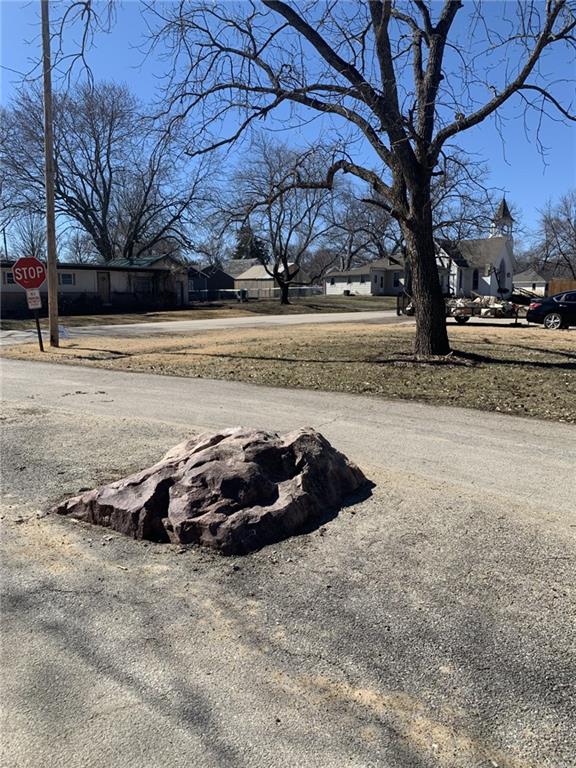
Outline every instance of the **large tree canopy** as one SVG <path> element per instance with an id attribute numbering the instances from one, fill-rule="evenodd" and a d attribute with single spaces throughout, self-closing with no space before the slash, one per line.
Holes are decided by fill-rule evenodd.
<path id="1" fill-rule="evenodd" d="M 133 259 L 144 254 L 176 252 L 190 245 L 189 225 L 195 218 L 199 220 L 206 189 L 202 165 L 184 161 L 178 132 L 159 131 L 147 118 L 142 107 L 125 87 L 109 82 L 93 85 L 82 85 L 66 93 L 56 94 L 54 101 L 55 169 L 55 190 L 57 211 L 60 217 L 88 235 L 95 253 L 105 262 L 118 257 Z M 42 99 L 37 89 L 26 89 L 3 114 L 1 144 L 3 159 L 3 202 L 17 212 L 41 212 L 44 204 L 43 131 Z"/>
<path id="2" fill-rule="evenodd" d="M 496 113 L 512 98 L 528 110 L 533 107 L 541 117 L 551 111 L 563 119 L 574 119 L 557 96 L 541 59 L 549 47 L 574 46 L 575 8 L 573 0 L 523 0 L 513 3 L 407 0 L 371 0 L 362 3 L 318 2 L 287 3 L 276 0 L 235 3 L 190 2 L 151 7 L 158 21 L 156 40 L 171 54 L 174 65 L 167 87 L 165 108 L 176 125 L 187 119 L 193 130 L 194 152 L 206 152 L 230 143 L 255 124 L 275 114 L 286 127 L 315 113 L 331 119 L 323 128 L 331 133 L 331 144 L 341 143 L 317 185 L 331 187 L 338 172 L 350 173 L 369 185 L 400 225 L 411 263 L 417 311 L 416 353 L 429 354 L 449 351 L 443 303 L 434 254 L 432 219 L 431 182 L 454 138 Z"/>

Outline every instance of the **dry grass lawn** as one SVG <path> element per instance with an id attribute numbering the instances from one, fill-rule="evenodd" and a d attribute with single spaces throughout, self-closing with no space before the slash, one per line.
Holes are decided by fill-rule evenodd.
<path id="1" fill-rule="evenodd" d="M 331 325 L 292 328 L 236 329 L 133 339 L 102 338 L 78 339 L 64 342 L 62 348 L 41 354 L 33 344 L 2 350 L 4 356 L 178 376 L 228 379 L 268 385 L 354 393 L 481 409 L 576 423 L 576 331 L 546 331 L 540 327 L 449 326 L 451 342 L 457 356 L 453 362 L 414 364 L 410 357 L 414 326 Z"/>

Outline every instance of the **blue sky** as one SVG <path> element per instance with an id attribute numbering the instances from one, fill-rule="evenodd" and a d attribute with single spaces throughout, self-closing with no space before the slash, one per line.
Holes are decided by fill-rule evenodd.
<path id="1" fill-rule="evenodd" d="M 486 160 L 491 170 L 491 183 L 506 192 L 507 199 L 521 209 L 524 225 L 530 227 L 535 223 L 538 208 L 576 185 L 576 124 L 567 126 L 559 122 L 547 121 L 543 135 L 547 151 L 545 164 L 539 153 L 533 137 L 526 138 L 521 109 L 513 105 L 506 108 L 508 119 L 504 145 L 492 122 L 486 122 L 463 135 L 458 141 L 464 149 L 476 153 Z M 100 34 L 89 58 L 96 79 L 110 79 L 126 83 L 135 94 L 145 101 L 151 101 L 155 98 L 160 79 L 167 65 L 158 56 L 145 60 L 141 48 L 146 32 L 146 27 L 139 12 L 138 3 L 134 1 L 120 4 L 111 34 Z M 19 82 L 18 72 L 27 72 L 39 53 L 39 1 L 0 0 L 1 41 L 2 49 L 1 102 L 6 105 Z M 551 56 L 546 63 L 547 71 L 572 81 L 562 86 L 566 98 L 574 97 L 576 78 L 576 60 Z M 302 136 L 293 138 L 299 143 L 306 139 L 307 128 L 302 128 Z M 495 2 L 488 6 L 496 10 L 499 4 Z"/>

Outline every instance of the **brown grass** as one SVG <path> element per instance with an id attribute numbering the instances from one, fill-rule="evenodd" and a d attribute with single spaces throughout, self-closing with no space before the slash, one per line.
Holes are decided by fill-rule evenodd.
<path id="1" fill-rule="evenodd" d="M 451 342 L 456 354 L 453 360 L 414 363 L 411 354 L 414 326 L 378 326 L 358 324 L 330 325 L 295 328 L 231 329 L 190 334 L 168 335 L 129 339 L 103 338 L 78 339 L 64 342 L 62 348 L 41 354 L 33 344 L 2 350 L 6 357 L 59 362 L 158 374 L 236 380 L 268 385 L 365 394 L 487 410 L 576 423 L 576 331 L 546 331 L 540 327 L 466 326 L 449 326 Z"/>

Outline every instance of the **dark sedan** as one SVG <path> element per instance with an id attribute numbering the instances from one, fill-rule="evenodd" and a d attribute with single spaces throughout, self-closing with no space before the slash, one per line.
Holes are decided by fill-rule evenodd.
<path id="1" fill-rule="evenodd" d="M 526 317 L 528 322 L 543 324 L 545 328 L 554 330 L 576 325 L 576 291 L 569 291 L 549 297 L 536 300 L 530 303 Z"/>

